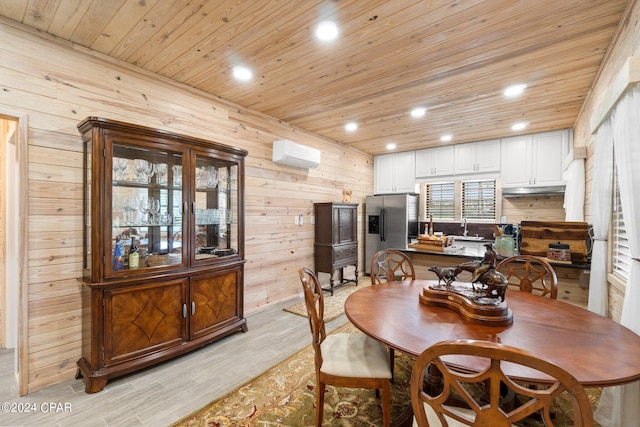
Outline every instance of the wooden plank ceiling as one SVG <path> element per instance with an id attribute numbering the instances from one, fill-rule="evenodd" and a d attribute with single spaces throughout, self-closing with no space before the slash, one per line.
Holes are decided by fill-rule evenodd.
<path id="1" fill-rule="evenodd" d="M 528 133 L 572 127 L 627 5 L 627 0 L 391 0 L 137 0 L 1 0 L 0 15 L 102 53 L 373 154 L 384 154 L 387 142 L 396 142 L 400 151 L 438 146 L 442 133 L 454 134 L 453 144 L 513 135 L 510 126 L 515 121 L 529 121 Z M 339 39 L 328 43 L 315 40 L 314 27 L 324 19 L 333 19 L 340 27 Z M 253 69 L 254 79 L 243 84 L 233 80 L 230 69 L 240 63 Z M 510 83 L 525 83 L 529 86 L 522 98 L 507 100 L 501 93 Z M 408 111 L 419 105 L 429 109 L 424 117 L 415 120 Z M 351 134 L 343 128 L 350 119 L 358 122 L 360 128 Z"/>

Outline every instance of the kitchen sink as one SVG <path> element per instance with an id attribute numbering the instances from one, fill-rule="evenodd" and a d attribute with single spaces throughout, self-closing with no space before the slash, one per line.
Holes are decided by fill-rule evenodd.
<path id="1" fill-rule="evenodd" d="M 484 240 L 484 237 L 480 236 L 463 236 L 459 235 L 461 236 L 449 236 L 452 237 L 456 240 L 454 241 L 480 241 Z"/>

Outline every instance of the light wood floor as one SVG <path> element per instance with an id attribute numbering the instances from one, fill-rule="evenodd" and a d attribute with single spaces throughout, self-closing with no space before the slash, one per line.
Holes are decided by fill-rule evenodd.
<path id="1" fill-rule="evenodd" d="M 36 403 L 37 413 L 20 414 L 0 412 L 0 426 L 120 426 L 124 427 L 147 426 L 166 426 L 233 390 L 309 344 L 311 340 L 307 318 L 282 311 L 283 307 L 293 302 L 288 302 L 248 316 L 249 332 L 235 334 L 213 344 L 176 359 L 128 376 L 110 381 L 102 392 L 86 395 L 83 380 L 70 380 L 47 388 L 24 397 L 18 397 L 14 379 L 9 373 L 13 371 L 13 350 L 0 350 L 0 402 Z M 585 307 L 588 290 L 574 284 L 566 288 L 561 287 L 558 298 L 569 303 Z M 71 413 L 43 413 L 40 405 L 51 403 L 71 404 Z M 348 322 L 344 315 L 327 324 L 327 333 Z"/>
<path id="2" fill-rule="evenodd" d="M 249 332 L 235 334 L 213 344 L 176 359 L 128 376 L 110 381 L 102 392 L 86 395 L 83 380 L 69 380 L 23 397 L 18 397 L 13 377 L 7 374 L 13 371 L 13 350 L 0 350 L 0 402 L 35 403 L 37 413 L 21 414 L 0 412 L 0 426 L 79 426 L 85 427 L 100 426 L 165 426 L 180 419 L 211 401 L 220 397 L 258 375 L 311 343 L 311 336 L 307 318 L 282 311 L 283 304 L 258 313 L 247 316 Z M 71 405 L 71 413 L 43 413 L 40 406 L 51 402 Z M 347 319 L 344 315 L 326 324 L 328 332 L 346 323 Z"/>

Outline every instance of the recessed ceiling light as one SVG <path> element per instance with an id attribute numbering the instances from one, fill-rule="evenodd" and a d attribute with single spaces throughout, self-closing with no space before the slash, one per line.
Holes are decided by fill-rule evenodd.
<path id="1" fill-rule="evenodd" d="M 445 134 L 440 137 L 440 140 L 443 142 L 448 142 L 452 140 L 453 139 L 453 135 L 449 134 Z"/>
<path id="2" fill-rule="evenodd" d="M 527 85 L 525 84 L 515 84 L 508 86 L 504 91 L 504 95 L 507 97 L 514 97 L 519 95 L 523 93 L 524 89 L 526 89 Z"/>
<path id="3" fill-rule="evenodd" d="M 345 128 L 346 131 L 351 132 L 352 132 L 358 129 L 358 125 L 357 123 L 352 121 L 353 122 L 350 122 L 346 123 Z"/>
<path id="4" fill-rule="evenodd" d="M 423 117 L 426 113 L 426 108 L 424 107 L 417 107 L 413 109 L 412 109 L 410 113 L 412 117 L 419 118 L 419 117 Z"/>
<path id="5" fill-rule="evenodd" d="M 518 123 L 514 123 L 511 127 L 512 130 L 517 131 L 523 130 L 527 127 L 529 123 L 527 122 L 516 122 Z"/>
<path id="6" fill-rule="evenodd" d="M 393 149 L 397 148 L 397 144 L 395 143 L 389 143 L 386 145 L 386 149 L 389 150 L 395 150 Z"/>
<path id="7" fill-rule="evenodd" d="M 338 27 L 334 22 L 330 21 L 323 21 L 318 24 L 315 35 L 321 40 L 324 41 L 330 41 L 336 39 L 338 35 Z"/>
<path id="8" fill-rule="evenodd" d="M 242 81 L 246 81 L 251 80 L 252 76 L 252 73 L 250 69 L 246 67 L 242 66 L 237 66 L 233 67 L 233 76 L 237 79 Z"/>

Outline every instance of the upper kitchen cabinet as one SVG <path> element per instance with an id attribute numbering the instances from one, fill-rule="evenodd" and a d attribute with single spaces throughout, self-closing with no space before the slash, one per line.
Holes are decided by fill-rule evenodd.
<path id="1" fill-rule="evenodd" d="M 500 153 L 501 143 L 499 139 L 490 140 L 461 144 L 454 145 L 455 169 L 455 174 L 465 174 L 489 172 L 498 172 L 500 169 Z"/>
<path id="2" fill-rule="evenodd" d="M 503 188 L 514 187 L 538 187 L 564 184 L 563 175 L 563 161 L 568 152 L 570 141 L 570 130 L 553 131 L 530 135 L 524 135 L 501 139 L 501 184 Z"/>
<path id="3" fill-rule="evenodd" d="M 415 151 L 404 152 L 375 156 L 374 161 L 374 193 L 379 194 L 402 193 L 413 193 L 415 189 Z"/>
<path id="4" fill-rule="evenodd" d="M 415 156 L 415 163 L 416 178 L 421 178 L 439 176 L 454 175 L 454 147 L 450 145 L 451 146 L 446 146 L 427 149 L 417 150 Z"/>

